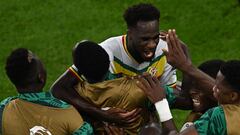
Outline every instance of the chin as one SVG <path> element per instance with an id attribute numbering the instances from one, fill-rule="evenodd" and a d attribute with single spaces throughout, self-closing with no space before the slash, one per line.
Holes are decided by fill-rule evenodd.
<path id="1" fill-rule="evenodd" d="M 148 62 L 152 60 L 154 57 L 149 58 L 143 57 L 142 58 L 143 60 Z"/>

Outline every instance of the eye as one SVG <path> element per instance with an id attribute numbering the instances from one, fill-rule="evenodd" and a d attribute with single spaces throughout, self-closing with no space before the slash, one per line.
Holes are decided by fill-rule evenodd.
<path id="1" fill-rule="evenodd" d="M 144 37 L 140 39 L 142 39 L 142 41 L 148 41 L 150 39 L 145 37 Z"/>

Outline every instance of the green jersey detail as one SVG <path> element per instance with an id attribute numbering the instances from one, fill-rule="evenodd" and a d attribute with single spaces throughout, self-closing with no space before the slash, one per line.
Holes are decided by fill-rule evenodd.
<path id="1" fill-rule="evenodd" d="M 82 126 L 71 135 L 93 135 L 93 130 L 92 126 L 88 123 L 84 122 Z"/>
<path id="2" fill-rule="evenodd" d="M 164 89 L 166 93 L 166 98 L 168 102 L 170 107 L 175 103 L 176 99 L 176 97 L 174 93 L 173 92 L 173 88 L 172 88 L 168 86 L 164 86 Z"/>
<path id="3" fill-rule="evenodd" d="M 194 122 L 195 127 L 200 135 L 227 135 L 227 130 L 225 117 L 223 109 L 221 106 L 220 106 L 213 108 L 207 111 L 207 112 L 202 115 L 200 119 Z"/>
<path id="4" fill-rule="evenodd" d="M 41 92 L 39 93 L 31 93 L 19 94 L 18 97 L 20 99 L 28 101 L 34 103 L 46 106 L 60 108 L 67 108 L 71 106 L 67 103 L 54 97 L 53 96 L 50 92 Z"/>

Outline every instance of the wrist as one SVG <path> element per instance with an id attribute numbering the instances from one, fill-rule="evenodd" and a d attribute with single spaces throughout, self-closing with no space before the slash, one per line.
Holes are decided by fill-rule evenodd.
<path id="1" fill-rule="evenodd" d="M 163 122 L 167 121 L 171 119 L 172 119 L 172 115 L 169 107 L 168 102 L 165 97 L 163 100 L 162 98 L 162 100 L 155 103 L 155 106 L 157 111 L 159 115 L 160 121 Z"/>

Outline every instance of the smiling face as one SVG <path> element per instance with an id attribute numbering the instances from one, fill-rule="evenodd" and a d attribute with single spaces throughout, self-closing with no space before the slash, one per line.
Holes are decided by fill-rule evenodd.
<path id="1" fill-rule="evenodd" d="M 193 111 L 200 112 L 204 113 L 204 112 L 210 108 L 211 108 L 217 105 L 217 103 L 211 99 L 204 93 L 200 90 L 196 88 L 191 88 L 189 92 L 192 99 L 193 105 Z"/>
<path id="2" fill-rule="evenodd" d="M 135 27 L 129 28 L 128 33 L 128 43 L 127 45 L 132 56 L 140 63 L 145 61 L 149 61 L 154 57 L 156 48 L 158 44 L 159 40 L 159 22 L 156 20 L 152 21 L 139 21 Z"/>

